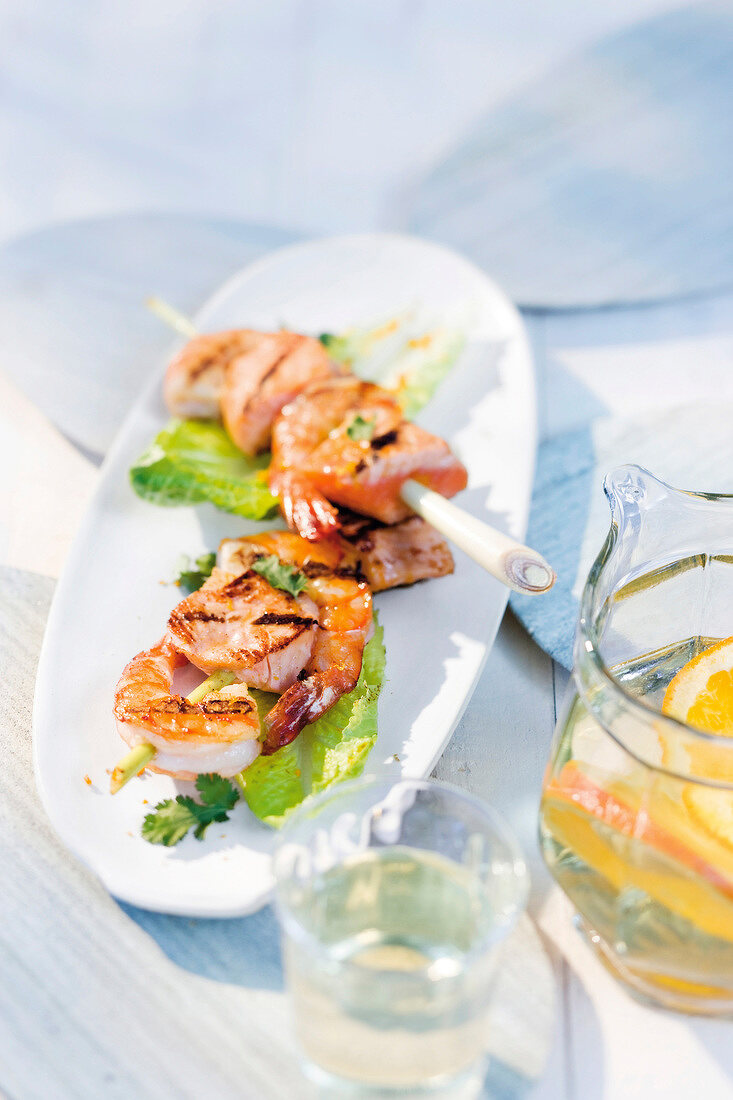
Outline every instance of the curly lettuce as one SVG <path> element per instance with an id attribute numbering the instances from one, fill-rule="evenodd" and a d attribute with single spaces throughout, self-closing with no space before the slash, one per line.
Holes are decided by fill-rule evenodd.
<path id="1" fill-rule="evenodd" d="M 243 454 L 229 438 L 222 425 L 216 422 L 172 419 L 130 470 L 131 485 L 140 497 L 158 505 L 169 506 L 209 502 L 219 509 L 253 520 L 262 520 L 274 514 L 278 501 L 268 488 L 266 471 L 270 455 L 260 455 L 253 458 Z"/>
<path id="2" fill-rule="evenodd" d="M 268 756 L 261 756 L 236 777 L 250 810 L 261 820 L 272 826 L 280 826 L 291 812 L 305 800 L 333 783 L 358 776 L 377 737 L 377 703 L 384 677 L 385 653 L 382 629 L 375 613 L 375 632 L 365 647 L 361 674 L 353 691 L 341 697 L 327 713 L 310 725 L 289 745 Z M 262 720 L 279 696 L 252 689 Z"/>

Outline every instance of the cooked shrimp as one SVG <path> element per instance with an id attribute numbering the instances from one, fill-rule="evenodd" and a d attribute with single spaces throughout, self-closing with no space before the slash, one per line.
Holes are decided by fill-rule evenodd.
<path id="1" fill-rule="evenodd" d="M 303 594 L 318 608 L 318 628 L 311 654 L 296 681 L 288 688 L 265 718 L 263 753 L 270 753 L 294 740 L 304 727 L 321 716 L 343 695 L 355 687 L 361 671 L 363 650 L 372 630 L 372 608 L 371 593 L 364 579 L 352 568 L 339 565 L 344 550 L 338 544 L 328 543 L 314 547 L 290 532 L 271 531 L 265 534 L 224 541 L 220 554 L 228 569 L 249 569 L 253 561 L 263 555 L 275 554 L 285 563 L 296 566 L 308 579 Z"/>
<path id="2" fill-rule="evenodd" d="M 259 340 L 260 334 L 250 330 L 240 329 L 200 335 L 190 340 L 168 365 L 164 381 L 164 397 L 168 408 L 175 416 L 205 419 L 219 419 L 221 415 L 220 404 L 227 366 L 232 360 L 246 352 Z"/>
<path id="3" fill-rule="evenodd" d="M 153 769 L 183 779 L 192 779 L 200 773 L 216 772 L 224 776 L 233 776 L 251 763 L 260 752 L 260 725 L 256 706 L 245 686 L 239 683 L 209 694 L 198 704 L 172 692 L 174 672 L 188 662 L 166 638 L 150 649 L 135 656 L 125 668 L 116 687 L 114 712 L 120 736 L 132 748 L 147 741 L 157 749 Z"/>
<path id="4" fill-rule="evenodd" d="M 193 664 L 207 673 L 224 669 L 235 673 L 238 680 L 264 690 L 281 693 L 291 686 L 310 658 L 316 641 L 319 608 L 305 592 L 296 597 L 275 587 L 248 566 L 233 573 L 214 568 L 210 579 L 197 591 L 177 605 L 169 617 L 168 637 L 173 646 Z"/>
<path id="5" fill-rule="evenodd" d="M 303 537 L 315 541 L 332 535 L 339 527 L 338 515 L 330 501 L 391 525 L 412 514 L 400 497 L 400 487 L 410 477 L 449 497 L 467 485 L 467 472 L 442 439 L 403 419 L 398 403 L 388 391 L 350 376 L 313 384 L 283 409 L 273 428 L 270 485 L 280 498 L 281 509 L 289 525 L 295 527 Z"/>
<path id="6" fill-rule="evenodd" d="M 343 369 L 330 358 L 319 340 L 283 330 L 274 334 L 261 334 L 253 344 L 230 361 L 226 368 L 221 396 L 221 411 L 224 424 L 232 440 L 247 454 L 256 454 L 269 446 L 273 422 L 283 407 L 312 382 L 343 373 Z"/>
<path id="7" fill-rule="evenodd" d="M 221 420 L 232 439 L 245 453 L 255 454 L 269 446 L 272 423 L 282 408 L 312 382 L 343 373 L 343 368 L 334 362 L 318 339 L 286 331 L 271 333 L 242 329 L 197 336 L 188 343 L 169 364 L 164 381 L 164 394 L 169 410 L 177 416 Z"/>

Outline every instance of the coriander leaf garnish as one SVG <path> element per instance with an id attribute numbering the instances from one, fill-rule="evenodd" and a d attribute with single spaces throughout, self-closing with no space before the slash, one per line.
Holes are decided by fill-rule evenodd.
<path id="1" fill-rule="evenodd" d="M 214 552 L 201 555 L 192 562 L 188 555 L 181 555 L 176 566 L 178 572 L 174 582 L 189 594 L 199 589 L 211 575 L 216 561 L 216 555 Z"/>
<path id="2" fill-rule="evenodd" d="M 216 773 L 208 773 L 197 776 L 196 785 L 205 804 L 212 807 L 220 807 L 224 810 L 232 810 L 239 798 L 239 793 L 230 781 Z"/>
<path id="3" fill-rule="evenodd" d="M 142 827 L 142 837 L 151 843 L 172 846 L 178 843 L 186 834 L 190 828 L 198 823 L 196 804 L 192 798 L 180 795 L 175 799 L 166 799 L 156 805 L 153 811 L 145 816 Z"/>
<path id="4" fill-rule="evenodd" d="M 374 434 L 376 423 L 376 416 L 366 419 L 360 415 L 356 415 L 346 430 L 346 434 L 354 441 L 371 440 Z"/>
<path id="5" fill-rule="evenodd" d="M 307 577 L 294 566 L 283 562 L 275 554 L 260 557 L 253 562 L 252 569 L 261 575 L 274 587 L 285 591 L 294 597 L 298 596 L 307 585 Z"/>
<path id="6" fill-rule="evenodd" d="M 151 843 L 172 846 L 178 843 L 193 826 L 195 838 L 202 840 L 209 825 L 213 822 L 223 822 L 228 820 L 228 811 L 232 810 L 241 795 L 229 780 L 215 773 L 199 775 L 196 780 L 196 786 L 203 800 L 203 805 L 189 796 L 179 795 L 174 799 L 167 799 L 157 804 L 152 812 L 145 816 L 142 827 L 142 837 Z"/>

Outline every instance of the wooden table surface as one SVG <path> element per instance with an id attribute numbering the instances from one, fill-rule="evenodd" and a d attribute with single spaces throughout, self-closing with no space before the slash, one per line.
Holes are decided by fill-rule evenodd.
<path id="1" fill-rule="evenodd" d="M 31 767 L 30 720 L 35 664 L 54 582 L 101 458 L 142 381 L 164 353 L 170 338 L 140 306 L 152 290 L 191 312 L 224 277 L 281 239 L 231 224 L 172 217 L 165 219 L 132 218 L 73 225 L 21 239 L 0 253 L 0 542 L 1 732 L 4 766 L 0 774 L 0 875 L 0 1089 L 16 1100 L 38 1098 L 228 1096 L 279 1098 L 303 1096 L 282 988 L 276 928 L 270 910 L 235 921 L 191 921 L 148 914 L 117 904 L 56 840 L 36 797 Z M 538 1100 L 631 1100 L 733 1097 L 733 1053 L 729 1024 L 687 1019 L 641 1007 L 613 982 L 573 930 L 569 908 L 541 865 L 535 837 L 538 791 L 567 674 L 535 646 L 508 612 L 481 681 L 435 773 L 490 800 L 510 818 L 528 856 L 533 882 L 531 909 L 552 958 L 559 990 L 556 1029 L 546 1073 L 530 1094 Z M 718 299 L 618 311 L 535 313 L 526 318 L 536 357 L 541 433 L 556 432 L 583 414 L 578 399 L 558 401 L 560 375 L 592 383 L 594 361 L 602 372 L 614 356 L 636 357 L 640 364 L 669 350 L 683 369 L 694 370 L 713 340 L 730 357 L 733 299 Z M 196 253 L 195 274 L 179 258 Z M 497 1085 L 496 1095 L 519 1095 L 510 1088 Z M 240 948 L 255 942 L 255 954 Z"/>

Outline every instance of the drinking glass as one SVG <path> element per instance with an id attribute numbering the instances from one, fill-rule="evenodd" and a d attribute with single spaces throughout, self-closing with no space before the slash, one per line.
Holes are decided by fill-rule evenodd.
<path id="1" fill-rule="evenodd" d="M 500 945 L 512 928 L 527 899 L 527 871 L 516 841 L 495 812 L 470 794 L 435 781 L 365 778 L 340 785 L 297 811 L 282 830 L 274 860 L 277 911 L 282 926 L 285 969 L 292 1000 L 297 1033 L 306 1056 L 306 1074 L 337 1096 L 476 1096 L 484 1074 L 488 1008 Z"/>
<path id="2" fill-rule="evenodd" d="M 675 490 L 638 466 L 622 466 L 607 477 L 604 487 L 611 507 L 611 530 L 585 584 L 576 638 L 573 674 L 557 727 L 540 812 L 541 843 L 549 869 L 577 908 L 579 926 L 606 965 L 642 1000 L 703 1015 L 733 1013 L 733 737 L 703 732 L 661 711 L 666 689 L 679 669 L 712 645 L 733 635 L 733 497 Z"/>

